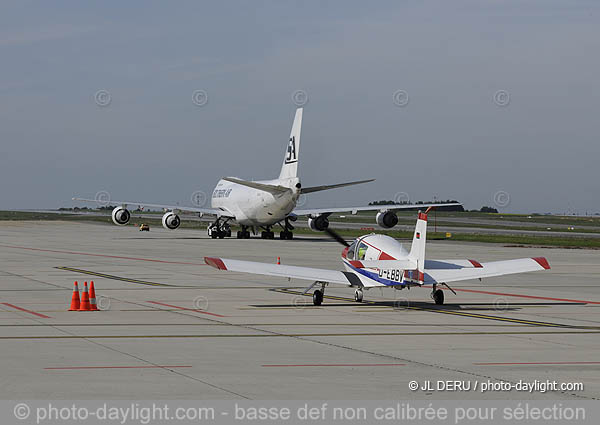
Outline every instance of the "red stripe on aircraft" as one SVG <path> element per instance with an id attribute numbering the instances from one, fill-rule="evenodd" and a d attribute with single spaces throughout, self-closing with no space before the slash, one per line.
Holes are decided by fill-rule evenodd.
<path id="1" fill-rule="evenodd" d="M 353 260 L 348 262 L 353 266 L 357 268 L 364 268 L 364 266 L 361 262 L 356 260 Z"/>
<path id="2" fill-rule="evenodd" d="M 214 313 L 208 312 L 203 310 L 197 309 L 188 308 L 174 305 L 163 303 L 155 301 L 147 301 L 150 303 L 173 308 L 181 310 L 196 312 L 213 316 L 220 317 L 227 317 L 222 315 L 221 315 Z"/>
<path id="3" fill-rule="evenodd" d="M 220 258 L 212 257 L 204 257 L 205 263 L 211 266 L 220 270 L 227 270 L 227 268 L 224 263 Z"/>
<path id="4" fill-rule="evenodd" d="M 49 318 L 51 317 L 40 313 L 39 313 L 20 307 L 9 303 L 5 303 L 5 302 L 1 304 L 3 304 L 10 307 L 20 311 L 32 314 L 41 318 Z"/>
<path id="5" fill-rule="evenodd" d="M 378 259 L 381 260 L 394 260 L 396 259 L 385 252 L 382 251 Z"/>
<path id="6" fill-rule="evenodd" d="M 468 261 L 476 268 L 483 268 L 483 266 L 479 262 L 475 260 L 469 259 Z"/>
<path id="7" fill-rule="evenodd" d="M 421 220 L 427 221 L 427 214 L 419 212 L 418 215 L 418 219 Z"/>
<path id="8" fill-rule="evenodd" d="M 535 257 L 531 259 L 535 260 L 538 264 L 539 264 L 545 269 L 549 269 L 551 268 L 546 258 L 542 257 Z"/>
<path id="9" fill-rule="evenodd" d="M 347 258 L 347 254 L 349 249 L 349 247 L 345 247 L 343 251 L 342 252 L 342 258 Z"/>

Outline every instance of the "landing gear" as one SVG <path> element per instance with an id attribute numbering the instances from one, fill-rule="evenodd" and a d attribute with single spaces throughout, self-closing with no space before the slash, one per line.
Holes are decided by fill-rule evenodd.
<path id="1" fill-rule="evenodd" d="M 280 239 L 283 240 L 292 240 L 293 238 L 293 233 L 290 231 L 281 231 L 280 234 Z"/>
<path id="2" fill-rule="evenodd" d="M 283 231 L 280 232 L 280 239 L 283 240 L 292 240 L 293 238 L 293 233 L 292 231 L 294 228 L 290 221 L 289 217 L 286 217 L 284 223 L 283 227 Z"/>
<path id="3" fill-rule="evenodd" d="M 313 296 L 313 303 L 316 307 L 317 306 L 321 305 L 323 300 L 324 294 L 322 290 L 317 289 L 317 290 L 314 291 Z"/>
<path id="4" fill-rule="evenodd" d="M 434 301 L 436 305 L 443 305 L 444 303 L 444 292 L 440 289 L 436 289 L 436 285 L 434 283 L 432 291 L 431 296 Z"/>
<path id="5" fill-rule="evenodd" d="M 208 226 L 207 232 L 210 237 L 214 239 L 218 238 L 222 239 L 226 237 L 231 237 L 231 228 L 227 221 L 230 219 L 227 219 L 223 222 L 221 222 L 221 218 L 217 218 L 215 222 Z"/>
<path id="6" fill-rule="evenodd" d="M 238 239 L 249 239 L 250 237 L 250 233 L 247 226 L 243 226 L 242 224 L 242 230 L 238 231 L 237 230 L 237 235 L 236 235 Z"/>
<path id="7" fill-rule="evenodd" d="M 321 284 L 321 289 L 318 289 L 314 291 L 313 296 L 313 303 L 316 307 L 317 306 L 321 305 L 324 297 L 324 294 L 325 288 L 327 284 L 326 282 L 320 282 L 316 281 L 313 285 L 316 285 Z"/>
<path id="8" fill-rule="evenodd" d="M 363 300 L 363 292 L 361 289 L 357 289 L 356 288 L 354 297 L 355 301 L 361 303 Z"/>
<path id="9" fill-rule="evenodd" d="M 266 230 L 261 232 L 261 238 L 264 239 L 274 239 L 274 232 L 271 231 L 269 226 L 268 228 L 267 226 Z"/>

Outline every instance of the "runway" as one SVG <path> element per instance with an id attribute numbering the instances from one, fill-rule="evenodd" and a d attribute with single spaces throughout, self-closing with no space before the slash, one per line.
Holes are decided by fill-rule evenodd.
<path id="1" fill-rule="evenodd" d="M 0 396 L 6 399 L 424 399 L 600 399 L 600 364 L 598 357 L 600 325 L 600 264 L 597 250 L 507 248 L 501 245 L 432 241 L 427 243 L 427 258 L 471 258 L 484 261 L 545 255 L 553 268 L 548 271 L 456 284 L 457 296 L 447 291 L 445 306 L 435 306 L 429 297 L 429 289 L 366 291 L 364 304 L 353 302 L 353 290 L 328 286 L 323 306 L 316 307 L 302 291 L 310 282 L 223 272 L 204 265 L 204 255 L 274 263 L 279 256 L 282 263 L 339 269 L 341 245 L 322 238 L 301 238 L 291 241 L 208 239 L 204 232 L 182 229 L 172 232 L 154 227 L 148 234 L 134 227 L 54 221 L 50 222 L 0 222 L 0 343 L 2 360 Z M 584 390 L 547 392 L 410 391 L 408 384 L 412 381 L 532 381 L 583 382 Z M 74 282 L 94 281 L 102 312 L 67 312 Z"/>

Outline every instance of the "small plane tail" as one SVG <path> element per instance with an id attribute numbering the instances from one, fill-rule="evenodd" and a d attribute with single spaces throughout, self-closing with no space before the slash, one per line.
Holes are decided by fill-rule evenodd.
<path id="1" fill-rule="evenodd" d="M 424 279 L 425 259 L 425 251 L 427 227 L 427 214 L 425 213 L 419 212 L 412 243 L 410 252 L 408 258 L 416 262 L 416 269 L 413 273 L 412 279 L 422 283 Z"/>
<path id="2" fill-rule="evenodd" d="M 297 170 L 301 131 L 303 108 L 297 108 L 291 131 L 279 178 L 280 179 L 288 179 L 297 177 Z"/>

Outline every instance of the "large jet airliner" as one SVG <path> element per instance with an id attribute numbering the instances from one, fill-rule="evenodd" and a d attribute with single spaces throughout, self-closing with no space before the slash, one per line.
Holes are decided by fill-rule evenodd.
<path id="1" fill-rule="evenodd" d="M 159 208 L 166 211 L 162 218 L 163 227 L 170 230 L 178 229 L 181 222 L 179 215 L 181 211 L 213 216 L 215 220 L 208 227 L 208 234 L 213 238 L 222 238 L 231 236 L 230 222 L 236 222 L 242 227 L 237 233 L 237 238 L 250 238 L 250 228 L 256 235 L 257 229 L 262 229 L 261 238 L 274 239 L 273 226 L 280 225 L 282 229 L 280 233 L 280 239 L 292 239 L 294 226 L 290 223 L 297 220 L 298 216 L 307 216 L 309 227 L 315 231 L 325 231 L 329 225 L 328 216 L 335 212 L 379 211 L 375 220 L 381 227 L 390 228 L 396 225 L 399 220 L 393 210 L 437 206 L 460 205 L 456 204 L 383 205 L 355 207 L 308 209 L 295 209 L 300 195 L 374 181 L 373 179 L 310 187 L 302 187 L 298 174 L 298 162 L 303 108 L 297 108 L 279 177 L 273 180 L 249 181 L 233 177 L 226 177 L 219 180 L 212 193 L 211 208 L 189 207 L 155 204 L 133 201 L 110 201 L 118 205 L 112 212 L 112 221 L 118 225 L 126 225 L 131 217 L 127 205 L 137 205 L 152 208 Z M 78 201 L 105 203 L 105 200 L 73 198 Z"/>

